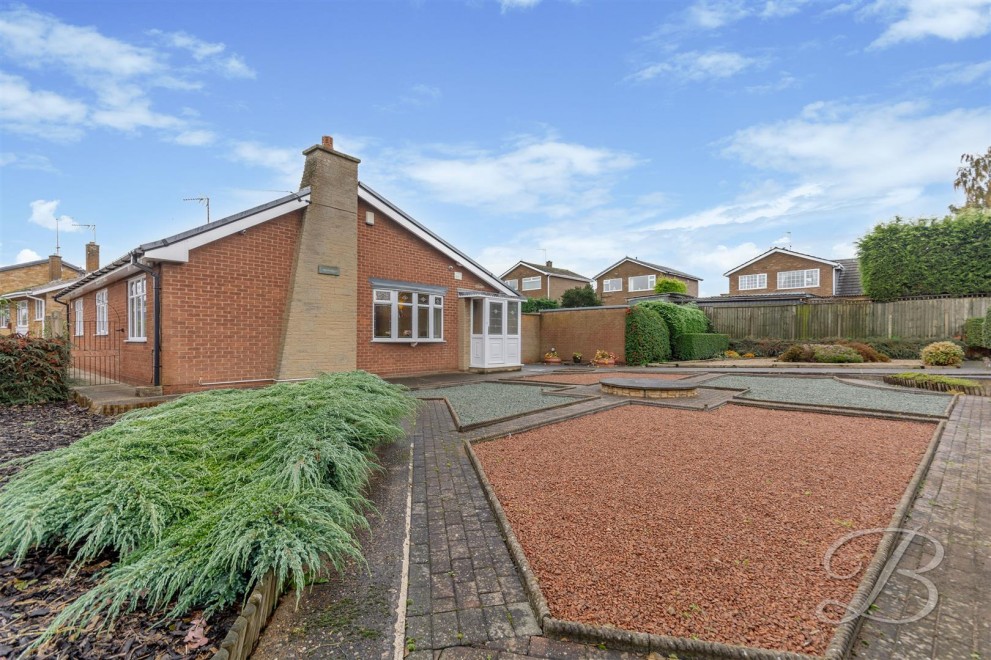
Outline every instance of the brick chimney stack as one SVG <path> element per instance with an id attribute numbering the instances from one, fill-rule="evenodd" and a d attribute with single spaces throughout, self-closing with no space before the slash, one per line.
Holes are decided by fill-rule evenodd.
<path id="1" fill-rule="evenodd" d="M 93 272 L 99 269 L 100 255 L 99 245 L 92 241 L 86 244 L 85 249 L 85 269 L 87 273 Z"/>
<path id="2" fill-rule="evenodd" d="M 547 260 L 549 261 L 546 261 L 546 267 L 549 267 L 547 268 L 553 267 L 553 263 L 551 260 Z"/>
<path id="3" fill-rule="evenodd" d="M 322 146 L 323 146 L 329 149 L 333 149 L 333 140 L 332 136 L 322 136 Z"/>
<path id="4" fill-rule="evenodd" d="M 57 254 L 49 256 L 49 280 L 60 280 L 62 276 L 62 260 L 60 255 Z"/>

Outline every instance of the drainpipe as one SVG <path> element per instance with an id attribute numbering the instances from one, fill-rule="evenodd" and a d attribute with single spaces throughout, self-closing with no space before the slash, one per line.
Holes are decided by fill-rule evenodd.
<path id="1" fill-rule="evenodd" d="M 161 351 L 160 347 L 161 341 L 161 289 L 160 272 L 138 261 L 142 254 L 136 251 L 131 253 L 131 264 L 151 276 L 153 280 L 154 302 L 153 324 L 154 328 L 153 363 L 153 385 L 157 387 L 161 385 L 160 379 L 161 371 Z"/>

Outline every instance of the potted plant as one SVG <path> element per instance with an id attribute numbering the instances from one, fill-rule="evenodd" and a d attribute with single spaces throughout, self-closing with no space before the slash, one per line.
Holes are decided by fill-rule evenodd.
<path id="1" fill-rule="evenodd" d="M 574 352 L 572 357 L 573 359 L 573 363 L 578 364 L 580 364 L 582 360 L 582 353 L 578 352 Z"/>
<path id="2" fill-rule="evenodd" d="M 545 364 L 561 364 L 561 359 L 558 355 L 555 348 L 554 350 L 553 346 L 549 351 L 544 354 L 544 360 L 543 360 Z"/>
<path id="3" fill-rule="evenodd" d="M 600 349 L 596 351 L 593 363 L 599 366 L 615 366 L 616 355 L 606 350 Z"/>

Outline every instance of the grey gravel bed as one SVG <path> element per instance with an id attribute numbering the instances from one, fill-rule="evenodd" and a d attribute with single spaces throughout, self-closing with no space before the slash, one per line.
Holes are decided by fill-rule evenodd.
<path id="1" fill-rule="evenodd" d="M 461 424 L 466 426 L 534 411 L 566 403 L 569 399 L 559 397 L 547 396 L 543 392 L 559 388 L 493 383 L 479 383 L 467 385 L 419 390 L 414 392 L 417 397 L 426 398 L 447 398 L 459 417 Z"/>
<path id="2" fill-rule="evenodd" d="M 830 378 L 797 378 L 742 376 L 725 376 L 705 382 L 708 386 L 750 389 L 742 398 L 766 401 L 872 409 L 882 411 L 936 415 L 943 415 L 952 396 L 941 394 L 894 392 L 881 389 L 861 387 L 838 382 Z"/>

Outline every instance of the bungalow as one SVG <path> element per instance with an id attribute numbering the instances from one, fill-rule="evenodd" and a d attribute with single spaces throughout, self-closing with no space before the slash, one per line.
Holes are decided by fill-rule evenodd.
<path id="1" fill-rule="evenodd" d="M 61 335 L 64 330 L 65 317 L 63 307 L 55 303 L 54 297 L 56 293 L 86 273 L 84 269 L 62 260 L 61 256 L 57 254 L 44 259 L 8 266 L 0 267 L 0 297 L 4 302 L 0 309 L 0 334 Z M 94 242 L 86 245 L 87 270 L 96 270 L 99 262 L 99 248 Z"/>
<path id="2" fill-rule="evenodd" d="M 724 274 L 729 280 L 729 297 L 793 294 L 803 293 L 821 297 L 863 297 L 863 292 L 860 279 L 859 263 L 857 259 L 830 260 L 775 247 Z"/>
<path id="3" fill-rule="evenodd" d="M 625 257 L 595 276 L 597 293 L 605 305 L 625 305 L 630 299 L 653 296 L 657 278 L 662 277 L 676 279 L 685 283 L 688 295 L 697 296 L 700 278 L 671 268 L 628 257 Z"/>
<path id="4" fill-rule="evenodd" d="M 512 289 L 520 292 L 528 298 L 547 298 L 559 301 L 566 290 L 593 284 L 593 280 L 568 270 L 554 267 L 552 261 L 548 261 L 543 266 L 529 262 L 521 261 L 500 276 L 504 283 Z"/>
<path id="5" fill-rule="evenodd" d="M 357 179 L 359 159 L 335 150 L 329 136 L 320 143 L 307 149 L 301 190 L 242 212 L 142 246 L 64 289 L 56 298 L 69 304 L 70 316 L 96 319 L 94 330 L 118 355 L 115 378 L 130 384 L 159 388 L 167 394 L 221 387 L 252 387 L 278 381 L 308 379 L 322 372 L 362 369 L 388 377 L 459 370 L 518 370 L 521 364 L 520 297 L 501 280 Z"/>

